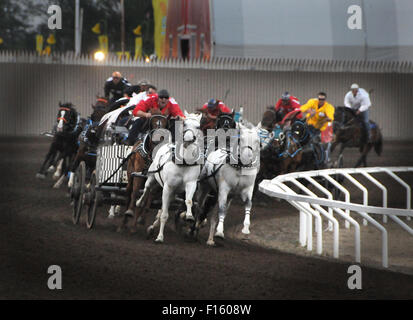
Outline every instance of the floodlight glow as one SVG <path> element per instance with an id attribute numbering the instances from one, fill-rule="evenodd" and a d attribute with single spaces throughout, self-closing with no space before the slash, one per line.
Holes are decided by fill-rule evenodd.
<path id="1" fill-rule="evenodd" d="M 103 61 L 105 58 L 105 54 L 101 51 L 97 51 L 96 53 L 95 51 L 94 58 L 95 60 L 99 61 Z"/>
<path id="2" fill-rule="evenodd" d="M 150 62 L 150 58 L 148 57 L 146 57 L 145 60 L 146 63 L 149 63 Z"/>

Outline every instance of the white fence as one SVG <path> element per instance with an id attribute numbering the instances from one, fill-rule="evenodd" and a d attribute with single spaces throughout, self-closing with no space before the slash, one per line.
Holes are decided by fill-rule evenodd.
<path id="1" fill-rule="evenodd" d="M 303 59 L 275 58 L 272 57 L 264 58 L 230 57 L 214 57 L 208 60 L 202 59 L 177 59 L 173 58 L 157 59 L 153 59 L 148 62 L 144 59 L 120 59 L 115 55 L 111 55 L 102 61 L 98 61 L 89 55 L 84 55 L 76 56 L 73 52 L 63 53 L 55 53 L 50 56 L 40 56 L 35 52 L 28 52 L 0 51 L 0 63 L 39 63 L 73 65 L 97 66 L 136 67 L 144 67 L 148 68 L 152 67 L 190 69 L 227 70 L 275 71 L 314 72 L 344 72 L 367 73 L 413 73 L 413 62 L 409 61 L 388 61 L 354 60 Z"/>
<path id="2" fill-rule="evenodd" d="M 278 176 L 271 180 L 265 180 L 260 183 L 259 190 L 267 195 L 287 200 L 293 206 L 299 210 L 300 220 L 300 226 L 299 239 L 301 246 L 307 246 L 308 251 L 312 251 L 313 235 L 313 216 L 315 220 L 316 242 L 316 251 L 320 256 L 323 252 L 322 243 L 322 218 L 327 219 L 329 224 L 328 230 L 333 232 L 333 258 L 339 258 L 339 225 L 337 217 L 342 218 L 345 222 L 345 227 L 349 228 L 351 224 L 354 228 L 355 254 L 355 262 L 361 262 L 360 240 L 360 225 L 354 218 L 355 214 L 363 217 L 363 225 L 370 223 L 382 233 L 382 266 L 388 268 L 388 234 L 385 226 L 388 217 L 413 236 L 413 229 L 398 217 L 405 217 L 409 221 L 413 215 L 413 211 L 411 207 L 411 186 L 394 173 L 399 172 L 413 172 L 413 167 L 373 167 L 375 168 L 339 169 L 331 169 L 292 173 Z M 378 177 L 372 174 L 384 173 L 405 189 L 406 193 L 405 209 L 388 207 L 388 190 Z M 359 176 L 362 176 L 376 186 L 382 191 L 382 207 L 369 205 L 369 188 L 360 182 Z M 338 200 L 326 187 L 316 180 L 319 176 L 339 190 L 345 197 L 344 201 Z M 363 204 L 352 203 L 351 189 L 354 193 L 363 193 Z M 341 176 L 355 188 L 346 188 L 333 177 Z M 377 214 L 383 217 L 382 225 L 369 214 Z M 324 196 L 318 196 L 314 190 L 319 191 Z M 303 185 L 304 180 L 311 186 Z"/>
<path id="3" fill-rule="evenodd" d="M 40 58 L 36 53 L 0 51 L 0 135 L 37 135 L 51 128 L 56 118 L 58 102 L 72 102 L 84 118 L 91 114 L 91 104 L 95 102 L 96 95 L 102 95 L 104 83 L 114 70 L 119 70 L 133 85 L 145 77 L 160 89 L 166 88 L 184 110 L 192 111 L 200 107 L 211 98 L 221 99 L 230 107 L 238 110 L 243 105 L 245 118 L 254 123 L 261 121 L 262 115 L 268 105 L 274 105 L 284 91 L 289 91 L 303 103 L 316 96 L 319 91 L 327 92 L 329 102 L 336 106 L 343 105 L 343 98 L 352 82 L 358 83 L 367 90 L 372 90 L 371 98 L 373 105 L 370 109 L 370 118 L 378 123 L 385 139 L 412 140 L 413 136 L 411 128 L 413 92 L 413 62 L 342 61 L 322 60 L 226 58 L 214 58 L 208 61 L 200 60 L 156 60 L 148 63 L 143 60 L 120 60 L 116 57 L 110 57 L 101 63 L 88 56 L 77 57 L 72 54 L 57 54 Z"/>

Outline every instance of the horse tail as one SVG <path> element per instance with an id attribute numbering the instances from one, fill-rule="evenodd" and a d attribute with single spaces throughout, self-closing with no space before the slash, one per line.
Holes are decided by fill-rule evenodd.
<path id="1" fill-rule="evenodd" d="M 378 134 L 378 138 L 374 145 L 374 149 L 376 153 L 376 154 L 380 156 L 382 152 L 383 146 L 383 140 L 382 135 L 380 130 L 378 128 L 377 132 Z"/>

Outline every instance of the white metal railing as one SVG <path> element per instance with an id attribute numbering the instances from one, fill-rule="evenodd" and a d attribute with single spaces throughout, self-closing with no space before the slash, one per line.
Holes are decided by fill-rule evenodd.
<path id="1" fill-rule="evenodd" d="M 360 242 L 360 224 L 351 216 L 350 212 L 363 217 L 363 225 L 370 223 L 382 233 L 382 266 L 388 268 L 388 236 L 386 228 L 370 216 L 370 214 L 378 214 L 383 216 L 383 224 L 387 222 L 388 217 L 410 234 L 413 235 L 413 229 L 398 217 L 405 217 L 409 221 L 413 215 L 411 207 L 411 186 L 398 176 L 396 172 L 413 172 L 413 167 L 373 167 L 368 168 L 329 169 L 300 172 L 296 172 L 278 176 L 271 180 L 263 180 L 259 185 L 259 190 L 267 195 L 287 200 L 293 206 L 299 210 L 300 222 L 299 241 L 302 246 L 307 246 L 308 251 L 312 251 L 313 233 L 313 217 L 315 218 L 316 244 L 316 254 L 322 254 L 322 218 L 326 218 L 329 222 L 327 230 L 333 231 L 333 258 L 339 258 L 339 225 L 337 215 L 345 220 L 345 227 L 349 228 L 351 224 L 354 228 L 355 252 L 355 262 L 361 262 Z M 406 200 L 405 209 L 388 207 L 388 190 L 378 178 L 371 174 L 384 173 L 403 187 L 406 191 Z M 369 205 L 369 189 L 356 178 L 361 175 L 382 190 L 382 207 Z M 363 197 L 363 204 L 351 203 L 351 191 L 354 196 L 354 188 L 346 187 L 335 179 L 336 176 L 341 176 L 355 188 L 362 191 Z M 344 194 L 344 201 L 334 199 L 333 193 L 314 178 L 321 177 L 324 181 L 328 182 Z M 325 196 L 321 197 L 311 191 L 309 186 L 302 183 L 298 179 L 304 180 Z M 300 195 L 289 186 L 293 185 L 301 191 Z M 327 207 L 327 210 L 322 207 Z"/>
<path id="2" fill-rule="evenodd" d="M 73 52 L 61 53 L 55 52 L 50 56 L 39 56 L 37 52 L 27 51 L 6 51 L 0 51 L 0 63 L 36 63 L 55 64 L 107 66 L 132 67 L 154 67 L 177 68 L 220 70 L 239 70 L 272 71 L 337 72 L 396 73 L 413 73 L 413 61 L 386 61 L 352 60 L 306 59 L 278 58 L 271 57 L 265 58 L 231 57 L 214 57 L 208 60 L 202 59 L 178 59 L 174 58 L 156 59 L 148 63 L 143 58 L 137 59 L 121 60 L 115 55 L 111 55 L 101 62 L 95 60 L 93 56 L 84 54 L 77 57 Z"/>

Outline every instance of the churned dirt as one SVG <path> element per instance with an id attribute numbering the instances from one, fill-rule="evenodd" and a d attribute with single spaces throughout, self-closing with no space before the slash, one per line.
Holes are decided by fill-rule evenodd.
<path id="1" fill-rule="evenodd" d="M 100 207 L 94 230 L 86 230 L 83 214 L 79 225 L 73 225 L 71 218 L 71 208 L 65 187 L 59 190 L 51 189 L 53 182 L 50 178 L 44 181 L 35 180 L 35 175 L 46 153 L 50 140 L 42 138 L 16 138 L 2 137 L 0 141 L 0 170 L 1 174 L 0 197 L 0 299 L 236 299 L 413 299 L 413 275 L 395 272 L 396 266 L 408 271 L 411 266 L 412 237 L 401 229 L 389 224 L 390 261 L 391 267 L 388 271 L 380 268 L 380 258 L 376 260 L 375 255 L 380 256 L 380 235 L 370 226 L 362 228 L 362 252 L 363 290 L 349 290 L 347 286 L 348 276 L 347 271 L 353 256 L 352 230 L 340 229 L 340 260 L 331 259 L 331 235 L 327 232 L 323 233 L 325 256 L 319 257 L 298 246 L 298 213 L 285 201 L 280 202 L 261 195 L 254 201 L 250 240 L 246 241 L 238 238 L 243 218 L 243 208 L 235 203 L 230 209 L 226 221 L 226 239 L 213 248 L 206 246 L 207 228 L 203 229 L 197 242 L 188 242 L 176 231 L 171 217 L 165 231 L 165 243 L 161 245 L 154 244 L 153 239 L 146 239 L 145 227 L 139 226 L 136 233 L 117 233 L 116 228 L 119 221 L 106 219 L 108 207 Z M 386 143 L 383 157 L 370 156 L 371 165 L 407 165 L 413 148 L 406 144 Z M 63 276 L 63 290 L 49 290 L 47 286 L 48 275 L 47 270 L 50 265 L 60 265 Z M 147 224 L 153 220 L 154 212 L 147 216 Z"/>

